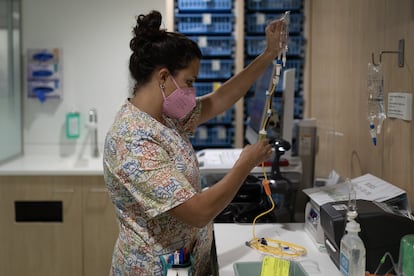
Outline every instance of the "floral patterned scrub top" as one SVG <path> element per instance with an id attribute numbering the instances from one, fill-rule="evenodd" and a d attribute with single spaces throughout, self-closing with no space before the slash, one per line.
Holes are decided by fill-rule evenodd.
<path id="1" fill-rule="evenodd" d="M 196 156 L 188 137 L 195 129 L 201 109 L 201 102 L 197 100 L 197 105 L 191 114 L 183 121 L 174 120 L 164 116 L 165 126 L 126 100 L 116 115 L 115 121 L 107 134 L 104 151 L 104 176 L 106 185 L 114 205 L 119 222 L 120 232 L 114 248 L 111 271 L 111 275 L 164 275 L 160 255 L 170 254 L 183 247 L 192 252 L 194 256 L 194 264 L 193 275 L 210 275 L 210 251 L 212 244 L 212 223 L 202 229 L 193 227 L 178 220 L 166 212 L 179 205 L 201 191 L 200 178 Z"/>

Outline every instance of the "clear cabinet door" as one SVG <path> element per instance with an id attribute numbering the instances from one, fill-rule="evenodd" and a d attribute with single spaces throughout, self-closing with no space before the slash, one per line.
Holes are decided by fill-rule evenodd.
<path id="1" fill-rule="evenodd" d="M 1 131 L 0 138 L 0 162 L 18 155 L 22 153 L 22 131 L 21 70 L 21 26 L 20 0 L 0 0 L 0 127 Z"/>

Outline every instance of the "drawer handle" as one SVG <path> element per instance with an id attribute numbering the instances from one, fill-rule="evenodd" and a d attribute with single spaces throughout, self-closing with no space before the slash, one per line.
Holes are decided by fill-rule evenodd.
<path id="1" fill-rule="evenodd" d="M 105 188 L 91 188 L 90 187 L 89 192 L 96 193 L 107 193 L 107 189 Z"/>
<path id="2" fill-rule="evenodd" d="M 62 188 L 57 188 L 59 189 L 54 189 L 53 192 L 56 193 L 73 193 L 75 192 L 73 188 L 66 188 L 68 189 Z"/>
<path id="3" fill-rule="evenodd" d="M 15 209 L 15 222 L 42 222 L 46 223 L 59 222 L 63 222 L 63 201 L 14 201 Z"/>
<path id="4" fill-rule="evenodd" d="M 327 244 L 329 248 L 330 248 L 335 254 L 337 250 L 336 249 L 334 245 L 327 239 L 325 241 L 326 246 Z"/>

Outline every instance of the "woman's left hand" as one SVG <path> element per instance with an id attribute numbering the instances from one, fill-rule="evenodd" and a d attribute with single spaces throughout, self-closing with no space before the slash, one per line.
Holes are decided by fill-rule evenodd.
<path id="1" fill-rule="evenodd" d="M 275 58 L 281 53 L 282 49 L 284 49 L 288 42 L 287 40 L 287 36 L 288 28 L 286 20 L 285 21 L 282 17 L 281 19 L 274 20 L 270 22 L 267 26 L 265 30 L 266 38 L 266 47 L 265 51 L 270 52 L 273 56 L 273 58 Z"/>

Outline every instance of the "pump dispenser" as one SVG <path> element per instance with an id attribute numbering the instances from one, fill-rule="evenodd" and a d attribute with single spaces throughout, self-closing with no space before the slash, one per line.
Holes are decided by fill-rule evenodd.
<path id="1" fill-rule="evenodd" d="M 342 237 L 340 244 L 340 269 L 341 275 L 348 276 L 365 276 L 366 264 L 366 250 L 363 242 L 358 234 L 361 230 L 359 223 L 354 220 L 357 216 L 356 201 L 356 193 L 354 188 L 352 182 L 349 181 L 350 187 L 349 199 L 347 217 L 348 221 L 345 229 L 347 233 Z"/>

